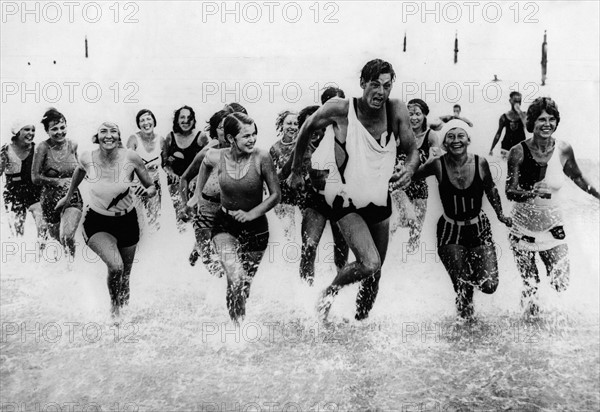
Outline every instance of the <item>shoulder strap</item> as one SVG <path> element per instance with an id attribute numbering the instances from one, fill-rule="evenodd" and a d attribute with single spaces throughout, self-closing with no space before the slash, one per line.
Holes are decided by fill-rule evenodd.
<path id="1" fill-rule="evenodd" d="M 386 117 L 387 129 L 388 137 L 392 135 L 393 131 L 393 127 L 392 114 L 393 116 L 391 104 L 388 98 L 385 103 L 386 109 Z"/>
<path id="2" fill-rule="evenodd" d="M 475 173 L 474 180 L 479 178 L 481 181 L 479 170 L 479 157 L 476 153 L 474 156 L 475 164 Z"/>
<path id="3" fill-rule="evenodd" d="M 449 180 L 446 169 L 445 162 L 446 155 L 444 155 L 440 157 L 441 168 L 442 174 L 442 179 L 440 183 L 440 186 L 443 182 L 444 183 Z"/>

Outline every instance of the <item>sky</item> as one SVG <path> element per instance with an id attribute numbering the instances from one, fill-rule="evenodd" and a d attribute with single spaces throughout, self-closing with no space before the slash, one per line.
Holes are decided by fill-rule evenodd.
<path id="1" fill-rule="evenodd" d="M 3 141 L 9 118 L 23 111 L 39 116 L 46 107 L 54 105 L 77 117 L 82 134 L 108 116 L 135 128 L 132 118 L 142 106 L 155 109 L 163 133 L 167 133 L 174 109 L 186 103 L 194 107 L 203 122 L 226 101 L 238 100 L 253 112 L 259 124 L 268 124 L 268 141 L 275 139 L 273 125 L 277 112 L 289 108 L 296 110 L 317 102 L 322 86 L 333 81 L 354 96 L 361 95 L 357 77 L 365 62 L 378 56 L 394 64 L 398 77 L 392 96 L 397 98 L 426 97 L 436 115 L 447 114 L 455 101 L 472 111 L 487 139 L 493 138 L 499 114 L 506 109 L 507 93 L 516 88 L 531 100 L 541 94 L 572 98 L 574 89 L 585 110 L 571 108 L 574 126 L 586 122 L 586 129 L 575 129 L 578 134 L 591 131 L 597 136 L 598 124 L 599 40 L 599 3 L 595 1 L 499 2 L 423 2 L 419 1 L 273 2 L 126 1 L 118 2 L 2 2 L 1 38 L 2 115 Z M 548 87 L 540 88 L 541 44 L 545 30 L 548 37 Z M 495 74 L 502 80 L 500 100 L 480 96 L 496 89 L 482 90 Z M 460 96 L 455 99 L 447 97 L 445 86 L 457 81 Z M 598 138 L 590 140 L 584 151 L 599 152 Z M 458 64 L 452 64 L 455 35 L 459 43 Z M 477 83 L 478 98 L 471 98 L 468 84 Z M 98 102 L 92 100 L 98 88 L 103 98 Z M 86 36 L 88 40 L 89 58 L 84 58 Z M 69 91 L 68 82 L 77 82 L 76 88 Z M 406 33 L 407 52 L 401 51 Z M 416 96 L 405 93 L 416 88 Z"/>

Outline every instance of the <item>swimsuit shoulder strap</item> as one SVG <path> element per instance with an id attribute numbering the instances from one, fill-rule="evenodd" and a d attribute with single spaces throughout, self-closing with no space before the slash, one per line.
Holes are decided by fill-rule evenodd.
<path id="1" fill-rule="evenodd" d="M 393 131 L 393 127 L 392 116 L 393 115 L 391 102 L 388 98 L 385 103 L 386 111 L 386 117 L 387 129 L 388 137 L 392 135 Z"/>

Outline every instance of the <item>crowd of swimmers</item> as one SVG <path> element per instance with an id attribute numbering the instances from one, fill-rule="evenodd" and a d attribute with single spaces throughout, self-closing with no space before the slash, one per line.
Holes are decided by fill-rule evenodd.
<path id="1" fill-rule="evenodd" d="M 528 317 L 538 315 L 537 290 L 540 279 L 534 256 L 539 254 L 554 290 L 564 291 L 569 283 L 569 257 L 561 211 L 556 196 L 567 177 L 590 196 L 600 196 L 582 175 L 570 144 L 553 136 L 561 119 L 557 104 L 548 97 L 536 98 L 524 113 L 521 109 L 521 94 L 510 93 L 511 110 L 501 116 L 490 154 L 505 131 L 501 146 L 502 156 L 507 159 L 506 197 L 515 204 L 511 213 L 506 215 L 486 159 L 469 151 L 472 135 L 472 123 L 460 115 L 460 105 L 453 114 L 428 122 L 429 106 L 418 98 L 407 102 L 389 98 L 396 76 L 390 63 L 375 58 L 364 66 L 359 77 L 363 96 L 347 99 L 341 89 L 325 89 L 321 106 L 309 106 L 298 112 L 284 111 L 275 119 L 279 140 L 268 151 L 255 147 L 260 129 L 244 107 L 236 103 L 228 104 L 208 119 L 206 130 L 198 130 L 194 109 L 185 105 L 174 112 L 172 131 L 164 138 L 155 134 L 156 118 L 151 110 L 140 110 L 135 119 L 139 130 L 125 141 L 117 124 L 103 121 L 92 138 L 98 148 L 78 154 L 77 143 L 67 137 L 67 118 L 53 107 L 40 120 L 49 138 L 35 146 L 35 122 L 17 122 L 12 129 L 12 141 L 1 148 L 0 172 L 6 176 L 4 199 L 16 235 L 22 235 L 27 211 L 34 217 L 41 242 L 49 237 L 58 240 L 72 257 L 75 252 L 74 237 L 80 222 L 86 244 L 106 263 L 112 314 L 117 316 L 130 299 L 129 280 L 140 234 L 136 205 L 141 203 L 147 226 L 160 231 L 161 193 L 170 194 L 181 231 L 192 221 L 196 239 L 189 256 L 191 266 L 200 259 L 212 275 L 227 277 L 226 302 L 230 317 L 236 323 L 243 320 L 253 278 L 259 268 L 270 237 L 266 213 L 273 209 L 284 225 L 286 238 L 294 239 L 296 207 L 301 211 L 302 254 L 298 274 L 311 286 L 314 280 L 316 250 L 328 220 L 332 226 L 337 274 L 320 296 L 316 311 L 324 321 L 340 288 L 358 282 L 355 319 L 366 319 L 375 302 L 390 237 L 400 226 L 409 228 L 409 250 L 418 248 L 428 197 L 427 176 L 436 176 L 443 210 L 437 224 L 437 252 L 454 286 L 458 315 L 466 320 L 474 318 L 473 297 L 475 288 L 489 295 L 498 288 L 498 266 L 490 221 L 481 208 L 485 193 L 499 221 L 507 226 L 510 245 L 524 284 L 521 303 Z M 81 196 L 79 186 L 86 179 L 87 196 Z M 355 259 L 349 262 L 350 249 Z"/>

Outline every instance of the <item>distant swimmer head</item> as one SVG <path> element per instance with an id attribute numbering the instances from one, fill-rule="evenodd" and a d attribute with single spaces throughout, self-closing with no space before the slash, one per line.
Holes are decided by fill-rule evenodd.
<path id="1" fill-rule="evenodd" d="M 374 59 L 365 64 L 361 72 L 360 81 L 360 85 L 363 90 L 362 102 L 367 105 L 370 109 L 377 110 L 382 108 L 389 97 L 395 78 L 395 73 L 391 64 L 380 59 Z"/>
<path id="2" fill-rule="evenodd" d="M 560 121 L 560 115 L 556 102 L 549 97 L 537 97 L 528 108 L 526 119 L 526 128 L 529 133 L 533 133 L 536 128 L 536 123 L 538 123 L 538 118 L 549 116 L 548 122 L 554 125 L 552 132 L 556 129 Z"/>
<path id="3" fill-rule="evenodd" d="M 407 107 L 409 114 L 409 118 L 412 130 L 425 131 L 427 128 L 427 119 L 426 117 L 429 113 L 429 108 L 425 101 L 418 99 L 413 99 L 408 102 Z"/>
<path id="4" fill-rule="evenodd" d="M 33 122 L 27 120 L 19 119 L 15 119 L 11 125 L 11 139 L 14 143 L 17 139 L 22 139 L 27 142 L 30 143 L 33 139 L 35 135 L 35 126 Z"/>
<path id="5" fill-rule="evenodd" d="M 116 123 L 110 122 L 103 122 L 98 128 L 97 132 L 92 138 L 92 143 L 112 146 L 115 142 L 118 147 L 121 141 L 121 133 L 119 127 Z"/>
<path id="6" fill-rule="evenodd" d="M 446 123 L 445 123 L 441 130 L 441 134 L 444 138 L 442 143 L 446 151 L 451 152 L 462 151 L 462 149 L 469 145 L 471 141 L 471 132 L 472 128 L 464 121 L 457 119 L 453 119 Z"/>
<path id="7" fill-rule="evenodd" d="M 453 107 L 453 113 L 456 117 L 460 116 L 461 111 L 462 109 L 460 105 L 459 104 L 455 104 Z"/>
<path id="8" fill-rule="evenodd" d="M 194 110 L 189 106 L 186 105 L 181 107 L 175 111 L 173 121 L 173 131 L 180 134 L 187 135 L 191 133 L 195 127 L 196 123 L 196 119 Z"/>
<path id="9" fill-rule="evenodd" d="M 345 94 L 343 90 L 339 88 L 331 86 L 331 87 L 326 88 L 323 92 L 321 96 L 321 104 L 325 104 L 326 102 L 332 98 L 336 97 L 345 98 Z"/>
<path id="10" fill-rule="evenodd" d="M 152 132 L 157 125 L 156 117 L 151 110 L 147 109 L 141 109 L 136 115 L 136 123 L 139 129 L 145 132 Z"/>
<path id="11" fill-rule="evenodd" d="M 223 126 L 226 139 L 231 144 L 232 149 L 236 149 L 240 152 L 248 154 L 252 152 L 257 138 L 258 129 L 256 124 L 252 118 L 242 113 L 237 112 L 228 115 L 224 120 Z"/>

